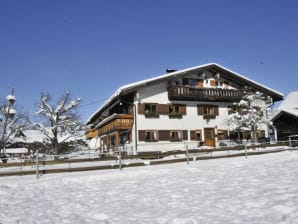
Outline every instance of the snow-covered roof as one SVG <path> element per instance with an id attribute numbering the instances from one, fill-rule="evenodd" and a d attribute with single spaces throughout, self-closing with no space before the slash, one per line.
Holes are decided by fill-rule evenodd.
<path id="1" fill-rule="evenodd" d="M 289 93 L 289 94 L 284 101 L 280 104 L 278 108 L 279 110 L 290 109 L 297 109 L 298 111 L 298 91 L 293 92 Z"/>
<path id="2" fill-rule="evenodd" d="M 6 154 L 7 153 L 11 154 L 9 153 L 16 153 L 14 154 L 21 153 L 28 153 L 28 149 L 26 148 L 7 148 L 6 150 Z"/>
<path id="3" fill-rule="evenodd" d="M 24 142 L 28 143 L 41 142 L 48 141 L 48 139 L 45 134 L 43 134 L 40 130 L 36 130 L 33 129 L 29 130 L 25 130 L 23 131 L 24 137 L 19 137 L 15 138 L 14 142 Z M 66 141 L 73 141 L 83 139 L 84 133 L 83 135 L 83 131 L 81 135 L 82 136 L 73 136 L 67 139 L 69 140 Z M 58 138 L 65 138 L 65 136 L 58 136 Z"/>
<path id="4" fill-rule="evenodd" d="M 123 93 L 141 86 L 143 86 L 152 82 L 154 82 L 177 76 L 194 71 L 207 68 L 216 68 L 235 76 L 236 78 L 241 79 L 247 82 L 260 88 L 266 89 L 268 91 L 275 95 L 279 98 L 279 100 L 283 98 L 283 94 L 270 88 L 269 88 L 246 77 L 229 69 L 225 68 L 225 67 L 215 63 L 207 63 L 209 64 L 205 64 L 180 70 L 174 72 L 168 73 L 155 77 L 147 79 L 137 82 L 125 85 L 117 89 L 114 93 L 107 101 L 102 104 L 100 108 L 91 115 L 88 119 L 86 123 L 89 124 L 96 115 L 98 114 L 108 105 L 115 99 Z"/>
<path id="5" fill-rule="evenodd" d="M 298 91 L 294 91 L 296 92 L 291 92 L 279 106 L 278 109 L 278 113 L 273 116 L 272 119 L 273 120 L 277 119 L 279 117 L 284 113 L 291 115 L 297 118 L 298 120 Z"/>

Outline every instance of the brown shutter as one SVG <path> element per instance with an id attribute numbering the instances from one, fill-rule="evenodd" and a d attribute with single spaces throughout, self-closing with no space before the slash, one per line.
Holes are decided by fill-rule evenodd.
<path id="1" fill-rule="evenodd" d="M 158 131 L 159 141 L 169 141 L 170 139 L 170 131 L 168 130 L 160 130 Z"/>
<path id="2" fill-rule="evenodd" d="M 145 130 L 139 130 L 139 141 L 145 141 Z"/>
<path id="3" fill-rule="evenodd" d="M 169 105 L 167 104 L 158 104 L 157 107 L 158 107 L 157 110 L 158 110 L 158 114 L 164 115 L 168 115 L 169 113 Z"/>
<path id="4" fill-rule="evenodd" d="M 261 130 L 260 136 L 261 135 L 260 137 L 263 138 L 265 137 L 265 130 Z"/>
<path id="5" fill-rule="evenodd" d="M 192 130 L 190 132 L 190 137 L 191 139 L 189 140 L 194 141 L 196 140 L 196 131 Z"/>
<path id="6" fill-rule="evenodd" d="M 188 140 L 188 131 L 187 130 L 183 130 L 183 140 Z"/>
<path id="7" fill-rule="evenodd" d="M 145 112 L 145 105 L 144 104 L 140 104 L 139 102 L 138 107 L 138 114 L 144 114 Z"/>
<path id="8" fill-rule="evenodd" d="M 203 115 L 204 113 L 204 105 L 197 105 L 198 116 L 199 115 Z"/>
<path id="9" fill-rule="evenodd" d="M 213 105 L 214 109 L 214 112 L 217 117 L 219 114 L 219 110 L 218 105 Z"/>
<path id="10" fill-rule="evenodd" d="M 224 139 L 228 139 L 229 138 L 228 134 L 228 130 L 225 130 L 223 131 L 224 135 Z"/>
<path id="11" fill-rule="evenodd" d="M 186 115 L 187 114 L 186 111 L 186 105 L 182 105 L 184 104 L 180 105 L 180 112 L 182 115 Z"/>

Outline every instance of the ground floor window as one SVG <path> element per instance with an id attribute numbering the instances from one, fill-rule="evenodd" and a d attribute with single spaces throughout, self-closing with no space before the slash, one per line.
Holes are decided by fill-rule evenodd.
<path id="1" fill-rule="evenodd" d="M 226 130 L 219 129 L 218 131 L 217 129 L 217 139 L 219 140 L 223 140 L 228 139 L 228 134 Z"/>
<path id="2" fill-rule="evenodd" d="M 193 141 L 202 141 L 202 135 L 201 130 L 191 130 L 190 132 L 192 142 Z"/>
<path id="3" fill-rule="evenodd" d="M 148 142 L 153 142 L 157 141 L 157 131 L 145 131 L 145 141 Z"/>
<path id="4" fill-rule="evenodd" d="M 182 136 L 181 131 L 170 131 L 170 141 L 181 141 L 182 140 Z"/>

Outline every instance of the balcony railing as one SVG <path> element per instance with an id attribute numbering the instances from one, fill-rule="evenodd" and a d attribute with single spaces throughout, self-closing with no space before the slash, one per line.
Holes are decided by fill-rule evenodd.
<path id="1" fill-rule="evenodd" d="M 174 85 L 176 86 L 169 86 L 168 89 L 168 96 L 170 100 L 184 100 L 203 101 L 201 100 L 208 101 L 231 101 L 229 102 L 241 100 L 240 99 L 244 96 L 244 90 L 229 89 L 217 88 L 201 88 L 186 86 L 180 86 Z"/>
<path id="2" fill-rule="evenodd" d="M 98 131 L 98 136 L 109 133 L 113 131 L 120 130 L 127 130 L 132 129 L 133 125 L 133 115 L 127 114 L 113 114 L 102 121 L 97 125 Z"/>

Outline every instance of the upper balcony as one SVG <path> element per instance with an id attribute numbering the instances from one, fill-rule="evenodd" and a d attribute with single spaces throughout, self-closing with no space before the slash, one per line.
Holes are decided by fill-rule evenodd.
<path id="1" fill-rule="evenodd" d="M 101 121 L 96 127 L 98 128 L 98 134 L 99 136 L 105 134 L 115 131 L 123 130 L 127 130 L 132 129 L 133 125 L 133 115 L 127 114 L 114 114 L 110 116 Z"/>
<path id="2" fill-rule="evenodd" d="M 228 102 L 239 101 L 244 95 L 244 90 L 229 89 L 219 88 L 201 88 L 188 86 L 176 85 L 170 85 L 168 88 L 168 96 L 170 100 L 179 100 L 200 101 L 230 101 Z"/>

